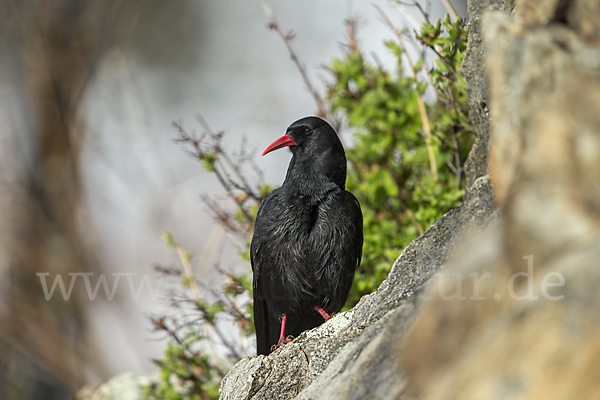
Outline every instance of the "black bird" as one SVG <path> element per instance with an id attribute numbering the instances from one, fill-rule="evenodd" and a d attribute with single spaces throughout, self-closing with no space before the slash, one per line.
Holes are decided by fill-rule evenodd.
<path id="1" fill-rule="evenodd" d="M 269 194 L 262 202 L 258 210 L 250 252 L 253 276 L 254 318 L 257 340 L 257 353 L 266 355 L 272 351 L 273 345 L 286 343 L 286 336 L 296 336 L 319 325 L 333 313 L 340 311 L 346 300 L 353 281 L 355 269 L 360 265 L 363 241 L 361 208 L 354 195 L 345 190 L 347 164 L 343 147 L 334 129 L 325 121 L 316 117 L 307 117 L 290 124 L 286 134 L 271 144 L 262 155 L 290 145 L 292 156 L 283 185 Z"/>

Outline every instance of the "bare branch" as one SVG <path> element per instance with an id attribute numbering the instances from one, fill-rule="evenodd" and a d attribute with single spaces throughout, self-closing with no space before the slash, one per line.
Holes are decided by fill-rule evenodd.
<path id="1" fill-rule="evenodd" d="M 393 0 L 393 2 L 396 6 L 396 7 L 405 17 L 415 28 L 415 29 L 419 30 L 421 27 L 420 25 L 412 15 L 407 11 L 402 2 L 397 0 Z M 383 14 L 383 12 L 380 7 L 373 3 L 373 6 L 377 8 L 380 13 Z M 417 4 L 419 3 L 414 2 Z"/>
<path id="2" fill-rule="evenodd" d="M 442 5 L 443 4 L 447 11 L 450 17 L 451 22 L 454 23 L 459 19 L 459 17 L 455 9 L 450 1 L 451 0 L 441 0 Z"/>
<path id="3" fill-rule="evenodd" d="M 352 19 L 346 19 L 345 22 L 348 38 L 348 47 L 354 52 L 359 52 L 358 43 L 356 36 L 357 21 L 358 20 L 350 18 Z"/>
<path id="4" fill-rule="evenodd" d="M 240 197 L 235 194 L 226 176 L 224 168 L 219 168 L 219 163 L 215 161 L 214 173 L 229 197 L 234 201 L 241 212 L 245 220 L 250 227 L 252 224 L 252 219 L 248 211 L 243 205 Z M 202 139 L 197 139 L 188 134 L 178 123 L 173 123 L 179 133 L 181 142 L 186 143 L 190 143 L 196 151 L 199 159 L 204 159 L 208 153 L 202 149 L 201 144 Z M 223 133 L 214 133 L 203 118 L 197 113 L 196 117 L 203 127 L 211 136 L 215 141 L 212 147 L 215 154 L 224 155 L 220 150 L 220 141 L 222 137 Z"/>
<path id="5" fill-rule="evenodd" d="M 454 131 L 454 128 L 453 131 L 453 137 L 455 144 L 454 150 L 456 167 L 457 167 L 458 187 L 461 188 L 462 184 L 462 169 L 460 157 L 460 143 L 458 137 Z"/>
<path id="6" fill-rule="evenodd" d="M 459 173 L 457 169 L 450 161 L 446 160 L 445 162 L 446 164 L 452 171 L 455 175 L 458 175 Z"/>
<path id="7" fill-rule="evenodd" d="M 198 303 L 200 302 L 200 294 L 198 288 L 196 284 L 196 280 L 194 275 L 187 255 L 185 251 L 181 245 L 177 244 L 175 248 L 176 248 L 178 255 L 183 266 L 185 271 L 185 273 L 188 277 L 194 298 L 195 302 Z"/>
<path id="8" fill-rule="evenodd" d="M 292 35 L 284 33 L 284 32 L 278 23 L 276 18 L 269 4 L 266 0 L 261 0 L 263 10 L 269 22 L 269 28 L 275 30 L 281 38 L 286 46 L 291 57 L 301 74 L 305 84 L 313 97 L 317 105 L 319 116 L 325 118 L 327 117 L 327 112 L 323 102 L 319 94 L 312 84 L 309 78 L 305 68 L 300 61 L 291 43 Z"/>

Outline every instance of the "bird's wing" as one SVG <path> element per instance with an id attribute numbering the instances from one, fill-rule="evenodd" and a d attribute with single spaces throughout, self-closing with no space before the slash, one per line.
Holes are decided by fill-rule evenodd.
<path id="1" fill-rule="evenodd" d="M 253 278 L 253 300 L 254 320 L 257 342 L 257 354 L 268 354 L 270 347 L 268 342 L 269 322 L 267 304 L 265 299 L 261 291 L 260 278 L 260 268 L 255 265 L 257 263 L 252 262 L 254 271 Z"/>
<path id="2" fill-rule="evenodd" d="M 320 306 L 329 312 L 337 312 L 342 308 L 346 300 L 353 281 L 355 270 L 360 264 L 362 254 L 363 236 L 363 221 L 360 206 L 354 195 L 347 191 L 338 190 L 333 192 L 319 205 L 316 222 L 311 234 L 313 254 L 312 256 L 315 261 L 314 282 L 321 282 L 315 289 L 322 302 Z"/>
<path id="3" fill-rule="evenodd" d="M 345 190 L 336 195 L 335 209 L 338 210 L 338 216 L 332 218 L 339 218 L 343 215 L 343 221 L 344 231 L 343 238 L 338 239 L 340 243 L 340 258 L 344 260 L 344 265 L 351 265 L 356 268 L 360 265 L 362 256 L 363 238 L 363 218 L 361 208 L 359 202 L 351 192 Z"/>
<path id="4" fill-rule="evenodd" d="M 346 197 L 352 200 L 349 204 L 350 206 L 350 214 L 353 220 L 356 221 L 356 225 L 354 233 L 352 238 L 353 244 L 353 249 L 355 249 L 355 255 L 357 259 L 356 268 L 360 267 L 362 256 L 363 240 L 363 218 L 361 208 L 359 203 L 355 196 L 351 192 L 345 191 Z"/>
<path id="5" fill-rule="evenodd" d="M 272 191 L 261 203 L 258 210 L 255 224 L 254 233 L 250 248 L 250 259 L 253 272 L 253 299 L 254 323 L 257 340 L 257 354 L 269 354 L 270 350 L 269 337 L 269 314 L 265 297 L 262 291 L 261 278 L 262 266 L 263 262 L 261 252 L 264 226 L 262 226 L 264 219 L 261 218 L 265 210 L 269 208 L 269 202 L 276 196 Z"/>
<path id="6" fill-rule="evenodd" d="M 345 225 L 347 230 L 345 234 L 345 238 L 341 241 L 342 247 L 339 257 L 343 268 L 335 273 L 340 274 L 341 286 L 335 289 L 331 299 L 335 306 L 331 311 L 339 311 L 343 306 L 347 299 L 348 294 L 350 290 L 356 269 L 360 266 L 362 256 L 363 238 L 363 218 L 360 204 L 354 195 L 348 191 L 344 191 L 342 195 L 344 200 L 338 203 L 347 219 Z"/>

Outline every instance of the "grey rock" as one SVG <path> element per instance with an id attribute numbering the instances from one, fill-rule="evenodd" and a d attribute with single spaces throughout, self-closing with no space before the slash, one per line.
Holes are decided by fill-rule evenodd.
<path id="1" fill-rule="evenodd" d="M 378 321 L 364 331 L 362 335 L 352 342 L 348 343 L 319 378 L 296 398 L 307 400 L 327 398 L 332 400 L 341 399 L 396 399 L 408 390 L 398 355 L 400 339 L 413 320 L 414 306 L 410 299 L 402 305 L 390 311 Z"/>
<path id="2" fill-rule="evenodd" d="M 418 303 L 418 316 L 406 334 L 401 352 L 406 375 L 420 400 L 587 399 L 600 398 L 600 382 L 598 378 L 600 323 L 599 269 L 600 215 L 600 47 L 598 43 L 600 0 L 518 0 L 514 13 L 495 12 L 485 15 L 483 25 L 488 53 L 486 65 L 492 116 L 489 165 L 495 194 L 503 213 L 502 222 L 483 234 L 469 240 L 444 268 L 445 273 L 461 279 L 444 279 L 443 290 L 426 292 L 432 299 Z M 487 275 L 486 282 L 475 290 L 472 277 Z M 461 298 L 449 298 L 446 293 L 462 293 Z"/>
<path id="3" fill-rule="evenodd" d="M 487 52 L 486 48 L 483 44 L 483 36 L 481 24 L 484 12 L 492 10 L 510 11 L 510 5 L 505 0 L 469 0 L 468 5 L 468 12 L 470 20 L 468 27 L 469 32 L 467 49 L 461 70 L 467 81 L 467 87 L 469 98 L 469 120 L 477 129 L 477 138 L 470 152 L 465 164 L 466 176 L 466 184 L 469 188 L 477 178 L 487 174 L 487 160 L 489 141 L 490 122 L 489 113 L 490 105 L 489 101 L 487 80 L 484 75 L 484 68 Z"/>

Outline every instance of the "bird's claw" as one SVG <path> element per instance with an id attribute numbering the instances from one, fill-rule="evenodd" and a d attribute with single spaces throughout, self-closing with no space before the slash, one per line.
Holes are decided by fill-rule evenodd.
<path id="1" fill-rule="evenodd" d="M 289 335 L 284 339 L 280 339 L 277 344 L 272 345 L 271 348 L 271 352 L 272 352 L 281 347 L 292 341 L 295 338 L 293 337 L 295 336 Z"/>

